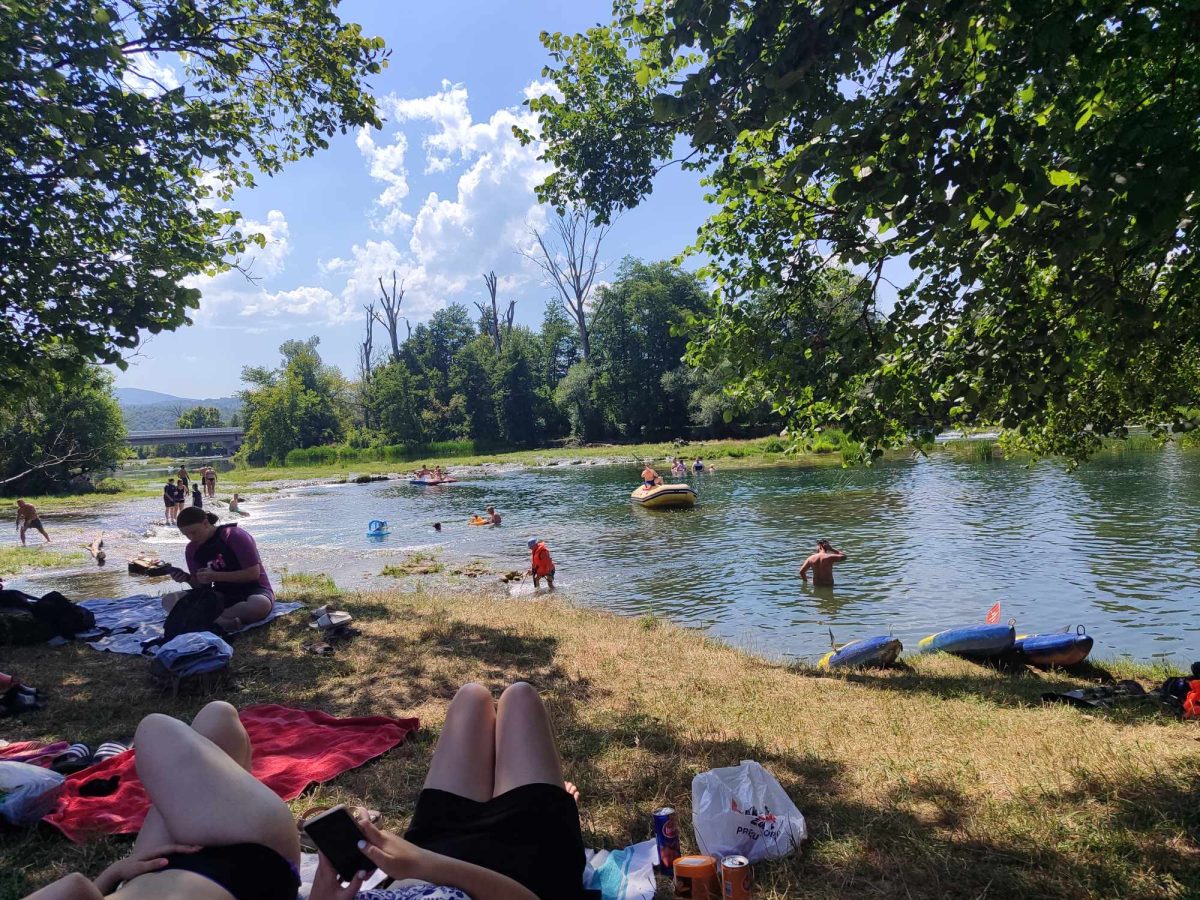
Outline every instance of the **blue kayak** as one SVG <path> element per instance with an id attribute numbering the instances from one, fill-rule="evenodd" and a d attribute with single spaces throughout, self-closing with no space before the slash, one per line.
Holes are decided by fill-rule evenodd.
<path id="1" fill-rule="evenodd" d="M 982 624 L 962 627 L 944 631 L 925 637 L 918 643 L 921 649 L 928 652 L 941 651 L 973 658 L 989 658 L 999 656 L 1011 650 L 1015 640 L 1015 629 L 1012 625 L 990 624 Z"/>
<path id="2" fill-rule="evenodd" d="M 818 662 L 818 667 L 827 669 L 863 667 L 886 667 L 894 664 L 902 649 L 901 641 L 891 635 L 880 635 L 864 639 L 852 641 L 837 649 L 829 652 Z"/>
<path id="3" fill-rule="evenodd" d="M 1089 655 L 1094 643 L 1093 638 L 1084 632 L 1083 626 L 1079 626 L 1076 633 L 1065 633 L 1022 635 L 1017 638 L 1013 648 L 1029 664 L 1041 668 L 1072 666 L 1082 662 Z"/>

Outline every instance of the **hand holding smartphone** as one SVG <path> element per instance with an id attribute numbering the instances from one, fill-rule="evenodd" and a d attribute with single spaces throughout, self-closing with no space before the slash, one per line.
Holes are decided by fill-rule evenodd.
<path id="1" fill-rule="evenodd" d="M 363 836 L 353 818 L 344 805 L 339 805 L 305 822 L 304 830 L 320 851 L 328 859 L 343 882 L 350 882 L 360 870 L 369 873 L 374 871 L 375 866 L 358 848 L 359 841 L 363 840 Z"/>

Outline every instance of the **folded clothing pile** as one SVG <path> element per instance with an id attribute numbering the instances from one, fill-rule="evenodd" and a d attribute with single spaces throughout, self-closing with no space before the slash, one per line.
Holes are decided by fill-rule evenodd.
<path id="1" fill-rule="evenodd" d="M 182 633 L 161 645 L 151 662 L 152 675 L 169 678 L 182 678 L 215 672 L 228 667 L 233 655 L 232 647 L 218 635 L 206 631 Z"/>

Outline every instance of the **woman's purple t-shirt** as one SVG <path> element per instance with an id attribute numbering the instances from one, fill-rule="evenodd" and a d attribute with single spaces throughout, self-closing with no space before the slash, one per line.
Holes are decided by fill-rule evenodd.
<path id="1" fill-rule="evenodd" d="M 206 565 L 216 571 L 238 571 L 259 565 L 258 583 L 263 592 L 274 600 L 274 594 L 265 568 L 262 564 L 254 538 L 235 524 L 218 526 L 215 534 L 203 544 L 198 546 L 189 543 L 185 550 L 185 557 L 189 572 L 193 575 Z"/>

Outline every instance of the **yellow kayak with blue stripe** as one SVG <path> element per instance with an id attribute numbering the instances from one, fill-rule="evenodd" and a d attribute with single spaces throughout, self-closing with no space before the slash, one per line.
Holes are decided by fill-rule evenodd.
<path id="1" fill-rule="evenodd" d="M 663 484 L 652 486 L 644 485 L 634 490 L 630 495 L 632 501 L 645 508 L 652 509 L 677 508 L 689 508 L 695 505 L 697 497 L 696 491 L 686 484 Z"/>

